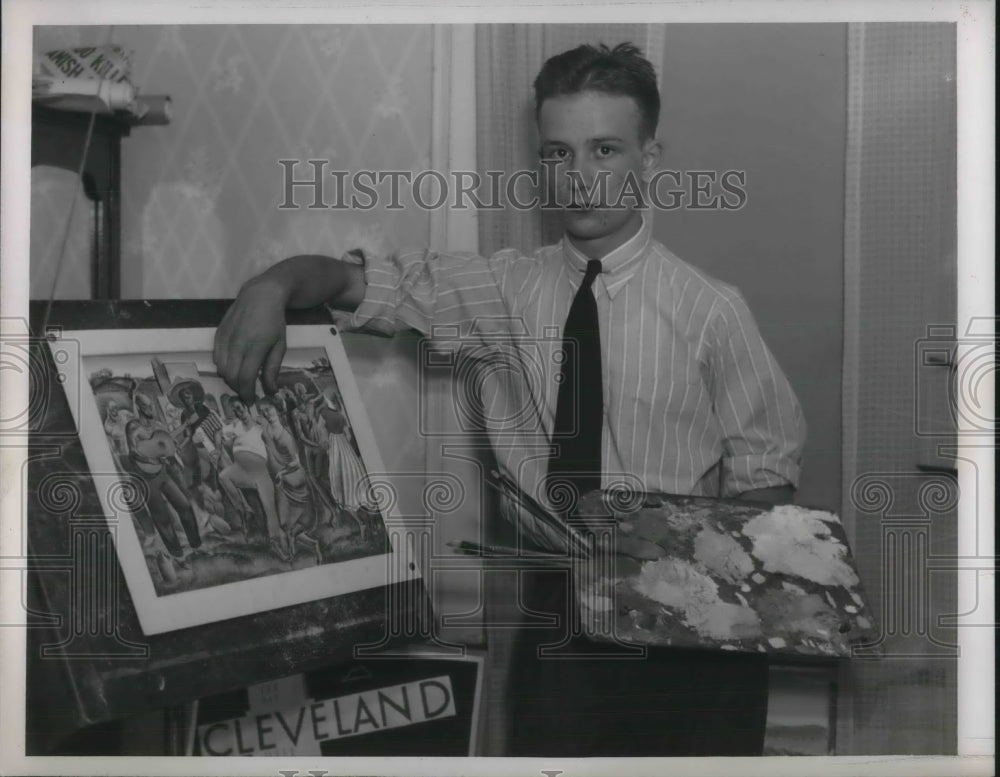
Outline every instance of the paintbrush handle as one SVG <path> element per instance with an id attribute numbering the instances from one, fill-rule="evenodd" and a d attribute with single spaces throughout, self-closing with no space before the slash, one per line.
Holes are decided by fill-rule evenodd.
<path id="1" fill-rule="evenodd" d="M 446 545 L 466 553 L 476 553 L 497 556 L 515 556 L 541 558 L 565 558 L 564 554 L 541 551 L 528 550 L 505 546 L 491 545 L 462 540 L 463 541 L 449 541 Z"/>
<path id="2" fill-rule="evenodd" d="M 541 505 L 532 497 L 521 489 L 509 478 L 497 470 L 491 470 L 493 485 L 516 504 L 557 532 L 564 531 L 568 534 L 570 543 L 576 552 L 585 557 L 591 556 L 593 551 L 591 542 L 573 526 L 563 519 Z"/>

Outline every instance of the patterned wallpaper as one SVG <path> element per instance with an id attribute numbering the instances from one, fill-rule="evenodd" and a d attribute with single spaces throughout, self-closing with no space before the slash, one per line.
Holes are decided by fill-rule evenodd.
<path id="1" fill-rule="evenodd" d="M 137 127 L 123 145 L 122 216 L 123 297 L 203 298 L 233 296 L 245 279 L 279 259 L 300 252 L 339 253 L 357 245 L 372 248 L 429 241 L 429 213 L 411 207 L 386 213 L 378 208 L 362 213 L 305 209 L 313 195 L 299 188 L 295 197 L 303 209 L 282 210 L 284 173 L 278 159 L 328 159 L 327 170 L 398 169 L 417 171 L 428 166 L 431 141 L 431 85 L 432 29 L 428 25 L 262 26 L 188 26 L 38 27 L 35 33 L 35 52 L 112 41 L 133 51 L 132 80 L 146 94 L 170 94 L 174 116 L 167 127 Z M 297 177 L 305 178 L 312 168 L 302 164 Z"/>
<path id="2" fill-rule="evenodd" d="M 113 42 L 133 51 L 132 78 L 145 94 L 169 94 L 174 114 L 169 126 L 136 127 L 122 145 L 122 297 L 209 298 L 234 296 L 244 280 L 282 258 L 299 253 L 340 254 L 355 247 L 377 250 L 430 243 L 430 213 L 412 206 L 403 186 L 400 210 L 373 209 L 369 211 L 310 210 L 312 191 L 299 188 L 294 195 L 302 209 L 278 210 L 284 199 L 284 173 L 278 159 L 328 159 L 327 170 L 406 170 L 416 173 L 429 167 L 431 146 L 433 28 L 429 25 L 223 26 L 36 27 L 35 51 Z M 401 335 L 391 339 L 355 335 L 345 337 L 345 347 L 362 394 L 368 398 L 373 431 L 402 515 L 422 515 L 427 441 L 418 433 L 421 392 L 443 392 L 448 387 L 423 385 L 418 369 L 416 338 Z M 35 254 L 55 239 L 44 240 L 46 219 L 62 225 L 63 204 L 76 194 L 71 175 L 47 170 L 33 212 L 33 277 L 43 269 Z M 453 575 L 434 581 L 435 610 L 439 615 L 476 609 L 475 587 Z M 439 550 L 449 540 L 475 536 L 477 513 L 468 512 L 468 521 L 447 520 L 438 533 Z M 83 221 L 70 244 L 83 250 L 90 235 Z M 311 177 L 312 168 L 301 164 L 296 178 Z"/>

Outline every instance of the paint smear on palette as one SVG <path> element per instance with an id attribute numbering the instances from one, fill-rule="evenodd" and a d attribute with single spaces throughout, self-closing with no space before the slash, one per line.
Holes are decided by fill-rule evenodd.
<path id="1" fill-rule="evenodd" d="M 785 590 L 770 590 L 761 595 L 757 601 L 757 610 L 769 631 L 789 635 L 798 634 L 807 635 L 814 638 L 818 635 L 831 637 L 838 634 L 841 620 L 836 611 L 829 606 L 821 597 L 815 594 L 801 595 Z"/>
<path id="2" fill-rule="evenodd" d="M 633 581 L 633 586 L 640 594 L 669 607 L 683 608 L 686 602 L 691 601 L 710 602 L 718 599 L 718 585 L 709 577 L 688 562 L 673 557 L 643 563 L 639 574 Z"/>
<path id="3" fill-rule="evenodd" d="M 578 592 L 578 600 L 581 607 L 594 613 L 609 612 L 613 610 L 614 606 L 614 602 L 611 596 L 607 595 L 605 581 L 598 581 L 598 582 Z"/>
<path id="4" fill-rule="evenodd" d="M 717 600 L 711 603 L 695 602 L 685 608 L 685 623 L 695 629 L 701 636 L 720 640 L 753 638 L 761 635 L 761 623 L 759 617 L 755 611 L 745 606 Z"/>
<path id="5" fill-rule="evenodd" d="M 751 608 L 719 600 L 717 583 L 688 562 L 673 557 L 645 562 L 632 584 L 636 591 L 648 598 L 684 613 L 684 622 L 703 637 L 722 640 L 751 638 L 760 634 L 760 619 Z"/>
<path id="6" fill-rule="evenodd" d="M 768 512 L 750 519 L 743 527 L 743 534 L 753 539 L 753 554 L 763 563 L 765 571 L 781 573 L 809 580 L 824 586 L 839 586 L 850 588 L 858 585 L 859 581 L 855 573 L 845 561 L 846 550 L 844 546 L 830 541 L 831 530 L 821 517 L 828 516 L 833 519 L 832 514 L 790 506 L 779 506 Z"/>
<path id="7" fill-rule="evenodd" d="M 736 584 L 742 583 L 754 570 L 754 561 L 729 534 L 723 534 L 709 528 L 703 528 L 695 538 L 694 547 L 694 558 L 721 579 Z"/>

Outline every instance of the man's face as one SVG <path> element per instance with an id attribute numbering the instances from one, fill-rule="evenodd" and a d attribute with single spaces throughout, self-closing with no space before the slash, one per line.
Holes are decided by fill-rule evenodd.
<path id="1" fill-rule="evenodd" d="M 248 419 L 247 407 L 239 400 L 232 400 L 231 407 L 233 412 L 237 419 L 245 423 Z"/>
<path id="2" fill-rule="evenodd" d="M 182 402 L 185 408 L 189 409 L 193 408 L 194 400 L 192 392 L 188 389 L 182 389 L 179 394 Z"/>
<path id="3" fill-rule="evenodd" d="M 151 419 L 155 418 L 155 411 L 153 407 L 152 400 L 144 394 L 137 393 L 135 397 L 135 402 L 136 408 L 141 416 L 146 419 Z"/>
<path id="4" fill-rule="evenodd" d="M 654 139 L 642 139 L 640 112 L 632 97 L 582 91 L 578 94 L 549 98 L 542 103 L 538 117 L 541 157 L 555 174 L 549 176 L 549 199 L 561 206 L 567 233 L 579 243 L 593 241 L 601 249 L 612 250 L 630 237 L 638 225 L 637 198 L 628 193 L 640 194 L 644 174 L 654 170 L 659 158 L 659 145 Z M 587 186 L 596 193 L 592 202 L 597 207 L 587 207 Z"/>

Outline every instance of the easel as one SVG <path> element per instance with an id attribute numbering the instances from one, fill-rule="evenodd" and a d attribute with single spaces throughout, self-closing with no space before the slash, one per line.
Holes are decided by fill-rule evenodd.
<path id="1" fill-rule="evenodd" d="M 71 734 L 87 726 L 163 709 L 165 755 L 183 755 L 189 721 L 184 708 L 192 700 L 351 660 L 357 646 L 385 644 L 388 618 L 420 619 L 428 610 L 420 583 L 403 583 L 149 637 L 142 633 L 119 568 L 111 537 L 62 387 L 41 331 L 45 303 L 31 304 L 31 390 L 40 400 L 30 421 L 27 512 L 28 570 L 27 753 L 58 753 Z M 48 327 L 87 329 L 196 327 L 216 326 L 226 308 L 227 301 L 53 302 Z M 320 311 L 293 314 L 290 323 L 311 324 L 328 323 Z"/>

